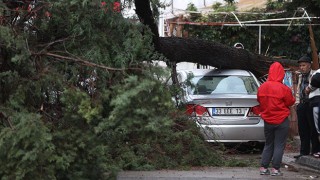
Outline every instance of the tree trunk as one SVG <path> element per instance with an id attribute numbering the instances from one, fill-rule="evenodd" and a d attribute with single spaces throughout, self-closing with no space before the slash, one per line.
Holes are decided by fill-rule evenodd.
<path id="1" fill-rule="evenodd" d="M 159 38 L 158 27 L 155 21 L 150 5 L 150 1 L 148 0 L 135 0 L 135 5 L 136 9 L 135 10 L 137 15 L 138 15 L 140 22 L 141 22 L 149 27 L 154 35 L 153 38 L 153 42 L 156 49 L 158 49 L 159 43 Z"/>
<path id="2" fill-rule="evenodd" d="M 249 70 L 250 71 L 259 77 L 263 75 L 268 73 L 268 69 L 272 62 L 278 61 L 288 68 L 297 67 L 297 62 L 293 60 L 279 59 L 274 59 L 261 55 L 253 54 L 246 50 L 242 49 L 238 49 L 224 45 L 220 43 L 208 41 L 197 39 L 190 39 L 175 37 L 160 37 L 159 41 L 160 45 L 158 51 L 168 58 L 168 61 L 177 63 L 182 62 L 188 62 L 199 63 L 199 64 L 212 66 L 218 68 L 228 68 Z"/>
<path id="3" fill-rule="evenodd" d="M 317 50 L 314 38 L 314 35 L 313 30 L 311 25 L 309 25 L 308 28 L 309 28 L 310 44 L 312 52 L 312 69 L 315 70 L 319 69 L 319 64 L 318 57 L 319 59 L 317 52 L 318 54 L 318 50 Z"/>

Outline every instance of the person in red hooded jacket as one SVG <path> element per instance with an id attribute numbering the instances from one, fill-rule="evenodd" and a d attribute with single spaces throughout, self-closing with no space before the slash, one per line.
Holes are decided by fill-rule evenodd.
<path id="1" fill-rule="evenodd" d="M 269 175 L 270 173 L 268 168 L 272 159 L 272 163 L 271 176 L 277 176 L 282 175 L 280 168 L 281 163 L 284 152 L 285 147 L 289 128 L 289 122 L 288 117 L 290 113 L 290 106 L 294 105 L 295 99 L 290 88 L 283 84 L 283 80 L 285 75 L 284 67 L 278 62 L 274 62 L 270 67 L 267 81 L 260 86 L 257 94 L 257 98 L 259 105 L 255 107 L 255 112 L 258 112 L 265 123 L 264 128 L 264 132 L 266 140 L 262 155 L 260 171 L 260 175 Z"/>

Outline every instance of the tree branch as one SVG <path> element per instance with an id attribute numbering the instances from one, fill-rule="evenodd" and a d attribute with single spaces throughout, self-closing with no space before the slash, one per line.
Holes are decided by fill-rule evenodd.
<path id="1" fill-rule="evenodd" d="M 79 58 L 75 58 L 61 55 L 48 52 L 47 53 L 35 54 L 33 55 L 43 55 L 53 57 L 62 60 L 66 60 L 78 63 L 78 64 L 91 67 L 95 67 L 103 69 L 107 71 L 118 71 L 135 70 L 142 70 L 142 68 L 114 68 L 98 64 L 90 62 L 91 61 L 81 59 Z"/>

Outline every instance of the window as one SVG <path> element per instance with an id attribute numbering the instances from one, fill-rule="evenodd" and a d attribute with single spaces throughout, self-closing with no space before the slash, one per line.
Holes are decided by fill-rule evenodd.
<path id="1" fill-rule="evenodd" d="M 211 94 L 231 93 L 236 94 L 256 94 L 257 92 L 258 86 L 253 77 L 249 76 L 196 76 L 191 79 L 192 86 L 191 84 L 188 88 L 189 95 L 190 94 L 196 95 Z"/>

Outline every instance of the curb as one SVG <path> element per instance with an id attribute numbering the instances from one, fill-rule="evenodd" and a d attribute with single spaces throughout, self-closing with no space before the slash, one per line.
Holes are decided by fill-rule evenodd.
<path id="1" fill-rule="evenodd" d="M 298 169 L 315 172 L 320 174 L 320 158 L 315 158 L 311 155 L 307 156 L 301 156 L 300 158 L 296 159 L 293 157 L 296 155 L 298 155 L 298 153 L 285 153 L 283 159 L 284 164 L 286 164 L 286 163 L 295 167 Z M 294 136 L 293 138 L 293 142 L 294 146 L 299 147 L 300 147 L 300 137 L 298 136 Z"/>
<path id="2" fill-rule="evenodd" d="M 283 163 L 285 166 L 285 168 L 287 168 L 293 171 L 297 171 L 295 172 L 302 171 L 306 171 L 314 173 L 320 174 L 320 159 L 317 159 L 311 156 L 303 156 L 298 159 L 295 159 L 293 156 L 297 155 L 297 153 L 287 153 L 289 154 L 284 154 L 283 159 Z"/>
<path id="3" fill-rule="evenodd" d="M 315 158 L 311 156 L 303 156 L 296 160 L 297 163 L 311 168 L 312 168 L 319 171 L 317 172 L 320 172 L 320 159 Z"/>

